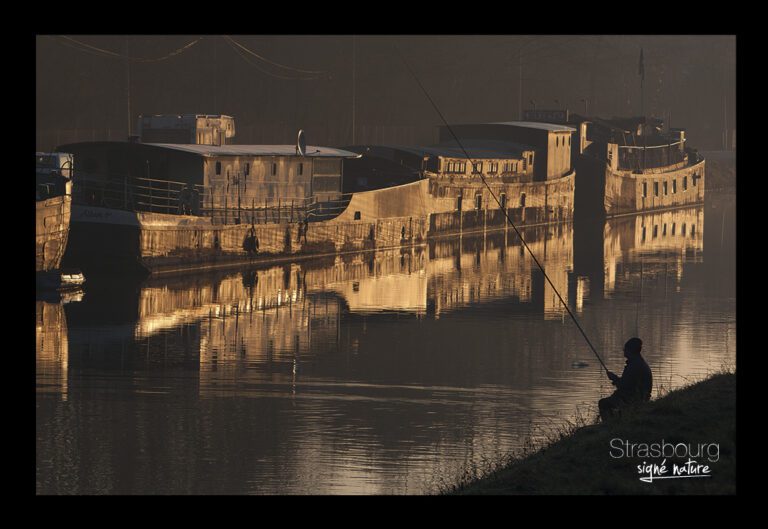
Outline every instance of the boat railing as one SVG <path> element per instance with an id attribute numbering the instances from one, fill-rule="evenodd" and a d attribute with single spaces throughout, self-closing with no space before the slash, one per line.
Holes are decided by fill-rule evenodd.
<path id="1" fill-rule="evenodd" d="M 215 224 L 235 224 L 246 223 L 253 224 L 311 222 L 333 218 L 345 210 L 353 194 L 339 194 L 337 199 L 321 200 L 316 197 L 279 197 L 275 199 L 259 199 L 232 191 L 224 192 L 227 188 L 188 184 L 184 182 L 139 177 L 107 178 L 80 172 L 77 177 L 73 192 L 73 202 L 80 204 L 132 211 L 199 216 L 210 217 Z"/>
<path id="2" fill-rule="evenodd" d="M 618 167 L 621 170 L 627 170 L 636 173 L 649 173 L 664 172 L 683 167 L 687 164 L 687 158 L 684 151 L 679 148 L 680 142 L 663 145 L 649 146 L 619 146 Z"/>
<path id="3" fill-rule="evenodd" d="M 180 192 L 188 185 L 182 182 L 133 177 L 113 178 L 107 179 L 86 174 L 81 172 L 77 175 L 76 182 L 73 188 L 73 200 L 76 204 L 80 204 L 132 211 L 142 211 L 166 213 L 178 213 L 180 209 Z"/>
<path id="4" fill-rule="evenodd" d="M 337 199 L 328 199 L 320 201 L 316 199 L 312 203 L 307 209 L 307 217 L 310 222 L 314 222 L 333 219 L 345 211 L 351 200 L 353 193 L 340 194 Z"/>
<path id="5" fill-rule="evenodd" d="M 685 140 L 681 141 L 677 141 L 652 145 L 620 145 L 617 147 L 621 150 L 626 150 L 628 151 L 632 150 L 636 151 L 641 150 L 664 149 L 673 147 L 679 149 L 679 145 L 683 144 Z"/>

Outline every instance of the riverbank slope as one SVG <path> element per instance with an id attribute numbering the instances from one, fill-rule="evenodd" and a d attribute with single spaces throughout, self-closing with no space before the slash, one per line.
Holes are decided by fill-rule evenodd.
<path id="1" fill-rule="evenodd" d="M 460 485 L 448 493 L 468 494 L 735 494 L 736 374 L 719 374 L 691 386 L 674 391 L 640 409 L 631 411 L 607 423 L 582 427 L 538 452 L 514 461 L 484 478 Z M 638 454 L 642 443 L 650 445 L 664 443 L 688 445 L 698 464 L 709 466 L 709 477 L 679 479 L 655 479 L 650 483 L 639 480 L 648 473 L 639 474 L 638 465 L 645 463 L 660 465 L 664 458 Z M 673 457 L 666 460 L 666 475 L 673 475 L 672 465 L 685 463 L 686 459 Z M 628 457 L 627 441 L 635 444 L 633 457 Z"/>

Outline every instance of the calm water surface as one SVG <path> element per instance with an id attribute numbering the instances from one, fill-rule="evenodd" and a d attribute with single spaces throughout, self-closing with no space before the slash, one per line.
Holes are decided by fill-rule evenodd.
<path id="1" fill-rule="evenodd" d="M 579 415 L 595 416 L 597 400 L 613 389 L 573 323 L 511 230 L 480 237 L 446 237 L 421 248 L 359 255 L 269 268 L 134 282 L 90 279 L 82 295 L 36 302 L 36 491 L 41 494 L 224 493 L 247 494 L 432 493 L 471 466 L 515 450 Z M 523 234 L 611 369 L 620 372 L 623 366 L 622 344 L 636 334 L 644 340 L 644 353 L 654 372 L 656 389 L 680 386 L 727 366 L 735 366 L 735 193 L 710 193 L 704 206 L 612 220 L 577 232 L 572 225 L 527 229 Z"/>

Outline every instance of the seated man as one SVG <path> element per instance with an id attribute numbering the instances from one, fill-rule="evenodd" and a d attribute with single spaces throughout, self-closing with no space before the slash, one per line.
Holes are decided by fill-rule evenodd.
<path id="1" fill-rule="evenodd" d="M 632 338 L 624 345 L 624 355 L 627 360 L 621 378 L 612 372 L 608 371 L 608 376 L 617 389 L 612 395 L 599 401 L 600 416 L 603 421 L 616 414 L 621 408 L 631 404 L 650 401 L 652 387 L 652 371 L 640 353 L 642 346 L 642 341 L 638 338 Z"/>

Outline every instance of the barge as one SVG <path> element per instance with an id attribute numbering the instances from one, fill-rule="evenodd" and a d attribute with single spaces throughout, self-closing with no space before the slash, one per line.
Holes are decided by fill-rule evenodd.
<path id="1" fill-rule="evenodd" d="M 604 161 L 603 209 L 606 216 L 610 217 L 653 210 L 688 206 L 703 203 L 705 184 L 705 160 L 696 150 L 686 147 L 685 129 L 671 129 L 663 131 L 663 122 L 659 119 L 641 117 L 624 119 L 581 121 L 580 134 L 584 136 L 582 156 Z M 585 171 L 584 176 L 589 179 L 590 173 Z"/>
<path id="2" fill-rule="evenodd" d="M 457 126 L 470 151 L 472 162 L 441 132 L 440 143 L 430 147 L 355 146 L 342 149 L 306 145 L 300 132 L 296 145 L 233 145 L 230 136 L 201 134 L 203 127 L 224 130 L 224 116 L 186 115 L 177 119 L 153 120 L 150 125 L 174 126 L 190 122 L 198 130 L 187 135 L 200 143 L 84 142 L 59 147 L 74 153 L 78 162 L 78 185 L 73 199 L 71 240 L 64 263 L 96 272 L 124 271 L 159 274 L 230 267 L 251 263 L 275 263 L 349 252 L 423 245 L 428 238 L 508 228 L 505 212 L 517 223 L 527 225 L 569 221 L 572 217 L 575 174 L 570 162 L 571 127 L 516 122 Z M 147 120 L 141 120 L 142 140 L 188 141 L 186 132 L 182 138 L 147 129 Z M 398 181 L 392 185 L 393 165 L 401 167 Z"/>
<path id="3" fill-rule="evenodd" d="M 604 119 L 584 116 L 564 110 L 529 110 L 524 113 L 527 119 L 566 124 L 574 128 L 576 132 L 571 152 L 577 176 L 575 204 L 575 215 L 584 220 L 606 218 L 649 211 L 690 206 L 703 203 L 704 197 L 706 164 L 702 154 L 686 145 L 685 129 L 665 127 L 663 120 L 646 116 Z"/>

